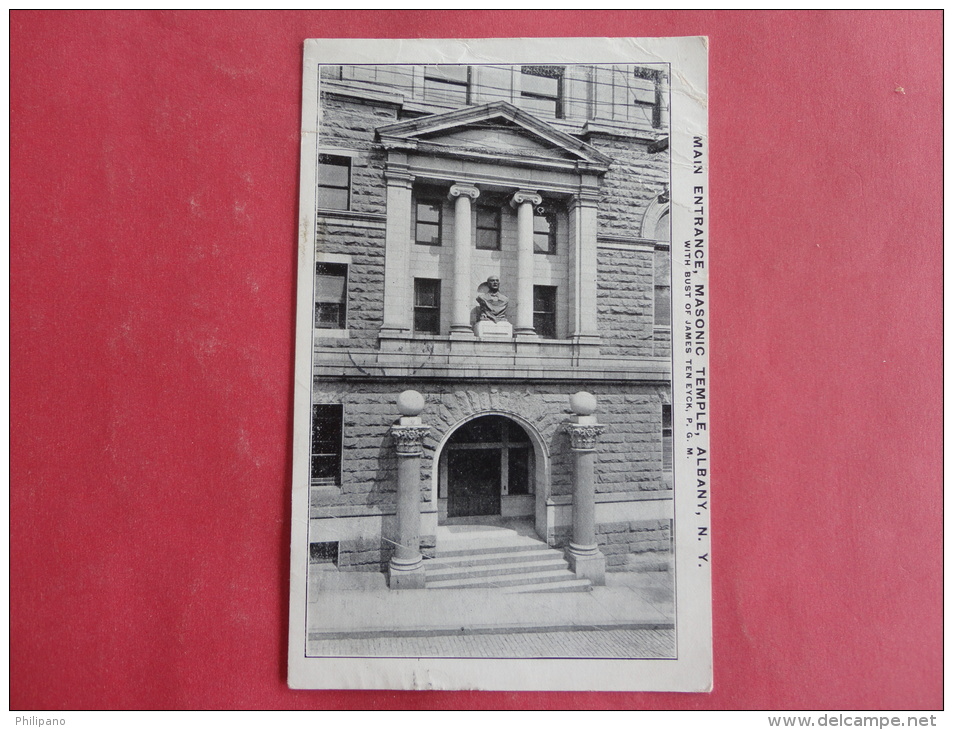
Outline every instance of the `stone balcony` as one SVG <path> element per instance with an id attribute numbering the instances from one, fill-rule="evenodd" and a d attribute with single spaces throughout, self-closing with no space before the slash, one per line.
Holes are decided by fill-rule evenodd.
<path id="1" fill-rule="evenodd" d="M 417 378 L 440 379 L 523 379 L 542 381 L 588 380 L 622 382 L 670 382 L 672 377 L 671 360 L 666 358 L 602 356 L 597 343 L 529 338 L 515 338 L 508 340 L 481 340 L 474 336 L 392 336 L 380 337 L 378 349 L 343 349 L 339 347 L 315 346 L 314 376 L 318 378 Z"/>

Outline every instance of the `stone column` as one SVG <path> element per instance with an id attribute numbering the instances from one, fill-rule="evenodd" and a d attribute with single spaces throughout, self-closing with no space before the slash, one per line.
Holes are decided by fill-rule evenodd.
<path id="1" fill-rule="evenodd" d="M 604 429 L 592 414 L 596 411 L 596 398 L 587 392 L 579 392 L 571 397 L 570 404 L 575 414 L 565 428 L 569 435 L 573 454 L 573 480 L 572 535 L 568 555 L 570 566 L 579 578 L 587 578 L 595 585 L 605 585 L 605 558 L 598 548 L 596 537 L 594 464 L 597 439 Z"/>
<path id="2" fill-rule="evenodd" d="M 393 336 L 408 335 L 411 330 L 413 306 L 413 284 L 410 271 L 412 186 L 413 178 L 406 170 L 405 155 L 392 154 L 385 175 L 387 186 L 386 252 L 384 262 L 384 319 L 380 334 Z"/>
<path id="3" fill-rule="evenodd" d="M 397 425 L 392 426 L 391 432 L 394 437 L 398 462 L 396 551 L 389 564 L 389 586 L 393 589 L 424 588 L 425 584 L 425 574 L 420 547 L 420 458 L 422 451 L 422 440 L 429 433 L 430 427 L 423 424 L 419 414 L 424 408 L 424 397 L 416 391 L 409 390 L 401 393 L 397 401 L 399 411 L 402 415 Z"/>
<path id="4" fill-rule="evenodd" d="M 597 314 L 597 236 L 598 190 L 596 177 L 585 178 L 585 184 L 580 186 L 580 192 L 573 198 L 569 209 L 570 231 L 570 313 L 571 337 L 578 346 L 582 345 L 599 346 Z"/>
<path id="5" fill-rule="evenodd" d="M 517 224 L 518 232 L 517 251 L 518 255 L 517 264 L 516 301 L 517 305 L 515 331 L 517 337 L 536 336 L 533 320 L 534 245 L 533 240 L 533 208 L 542 202 L 542 197 L 534 192 L 519 190 L 513 196 L 509 204 L 517 210 Z"/>
<path id="6" fill-rule="evenodd" d="M 455 333 L 473 334 L 470 316 L 476 292 L 471 272 L 472 243 L 471 228 L 471 200 L 476 200 L 481 192 L 474 185 L 456 184 L 450 187 L 449 197 L 455 200 L 453 253 L 453 306 L 451 324 L 451 337 Z"/>

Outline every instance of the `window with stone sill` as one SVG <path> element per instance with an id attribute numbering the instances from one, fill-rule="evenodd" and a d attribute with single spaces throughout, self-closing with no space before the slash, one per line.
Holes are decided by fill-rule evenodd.
<path id="1" fill-rule="evenodd" d="M 520 84 L 521 106 L 530 113 L 559 118 L 563 117 L 563 106 L 562 102 L 564 66 L 521 66 Z"/>
<path id="2" fill-rule="evenodd" d="M 501 249 L 501 211 L 500 207 L 478 206 L 476 217 L 476 249 L 496 251 Z"/>
<path id="3" fill-rule="evenodd" d="M 534 252 L 541 254 L 555 254 L 557 250 L 557 212 L 554 206 L 545 202 L 541 205 L 535 207 L 533 218 L 533 234 Z"/>
<path id="4" fill-rule="evenodd" d="M 436 335 L 440 333 L 440 279 L 414 278 L 414 334 L 431 334 Z"/>
<path id="5" fill-rule="evenodd" d="M 344 156 L 328 154 L 320 154 L 318 161 L 318 189 L 317 204 L 319 208 L 335 210 L 350 210 L 351 180 L 351 158 Z"/>
<path id="6" fill-rule="evenodd" d="M 348 268 L 347 264 L 337 263 L 320 263 L 316 263 L 315 277 L 315 304 L 314 327 L 318 329 L 346 329 L 347 305 L 347 288 Z"/>
<path id="7" fill-rule="evenodd" d="M 419 245 L 442 246 L 442 211 L 443 205 L 441 199 L 431 198 L 418 198 L 415 203 L 415 220 L 414 224 L 415 230 L 415 243 Z"/>
<path id="8" fill-rule="evenodd" d="M 656 69 L 644 68 L 634 68 L 633 73 L 634 77 L 629 84 L 629 88 L 631 95 L 631 108 L 634 120 L 646 122 L 654 128 L 661 128 L 662 107 L 664 103 L 662 88 L 662 72 Z"/>
<path id="9" fill-rule="evenodd" d="M 671 472 L 673 468 L 673 438 L 672 415 L 672 406 L 667 404 L 663 404 L 661 415 L 662 425 L 661 429 L 662 443 L 662 466 L 663 472 Z"/>
<path id="10" fill-rule="evenodd" d="M 343 425 L 343 404 L 312 404 L 311 472 L 310 479 L 312 486 L 341 485 L 341 473 Z"/>
<path id="11" fill-rule="evenodd" d="M 658 328 L 671 328 L 671 272 L 670 255 L 668 250 L 657 250 L 654 255 L 654 276 L 655 280 L 654 291 L 654 326 Z"/>
<path id="12" fill-rule="evenodd" d="M 545 339 L 556 339 L 556 309 L 557 287 L 551 286 L 533 286 L 533 303 L 534 307 L 533 320 L 534 328 L 538 336 Z"/>

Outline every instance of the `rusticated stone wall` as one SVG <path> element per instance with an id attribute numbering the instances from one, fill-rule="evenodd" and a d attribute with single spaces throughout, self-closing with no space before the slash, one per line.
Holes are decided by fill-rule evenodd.
<path id="1" fill-rule="evenodd" d="M 323 340 L 322 344 L 364 349 L 375 347 L 379 331 L 383 321 L 384 249 L 384 227 L 345 225 L 340 219 L 327 217 L 318 219 L 316 227 L 320 244 L 319 253 L 343 254 L 350 257 L 347 287 L 347 326 L 350 338 Z"/>
<path id="2" fill-rule="evenodd" d="M 597 255 L 597 320 L 602 342 L 600 352 L 604 354 L 655 357 L 654 328 L 654 252 L 635 248 L 599 247 Z"/>
<path id="3" fill-rule="evenodd" d="M 672 554 L 672 520 L 664 520 L 644 520 L 625 522 L 604 523 L 597 525 L 597 542 L 600 550 L 606 558 L 606 567 L 608 571 L 616 572 L 623 571 L 665 571 L 671 569 Z M 568 547 L 571 536 L 571 526 L 560 526 L 555 529 L 556 546 Z"/>
<path id="4" fill-rule="evenodd" d="M 607 427 L 598 444 L 596 469 L 597 493 L 649 492 L 667 489 L 661 466 L 661 405 L 670 401 L 670 389 L 664 385 L 630 385 L 588 384 L 558 385 L 511 383 L 488 384 L 398 381 L 384 383 L 350 384 L 319 383 L 315 386 L 314 403 L 340 403 L 344 405 L 342 482 L 339 488 L 314 490 L 312 501 L 313 508 L 346 505 L 372 507 L 393 512 L 396 492 L 396 456 L 389 430 L 398 417 L 394 398 L 402 390 L 412 388 L 424 393 L 427 404 L 421 416 L 432 431 L 425 441 L 421 465 L 421 500 L 430 502 L 434 454 L 439 443 L 459 424 L 474 416 L 490 413 L 509 414 L 536 430 L 550 456 L 551 495 L 571 495 L 571 454 L 567 435 L 560 428 L 569 418 L 569 395 L 586 387 L 596 395 L 600 404 L 596 416 Z"/>
<path id="5" fill-rule="evenodd" d="M 327 95 L 323 98 L 320 138 L 321 148 L 340 148 L 357 152 L 352 159 L 352 220 L 348 221 L 346 212 L 318 218 L 316 241 L 319 252 L 352 255 L 348 288 L 348 326 L 351 338 L 327 340 L 326 345 L 356 348 L 373 348 L 383 319 L 384 214 L 406 216 L 409 235 L 411 211 L 386 211 L 385 153 L 374 141 L 376 127 L 397 121 L 397 106 Z M 641 247 L 600 247 L 598 252 L 597 319 L 605 354 L 641 357 L 660 357 L 668 355 L 668 335 L 653 333 L 654 279 L 652 252 Z M 614 159 L 602 185 L 598 216 L 598 236 L 635 241 L 641 234 L 642 220 L 646 210 L 668 181 L 668 151 L 650 153 L 645 142 L 608 135 L 591 135 L 588 142 Z"/>
<path id="6" fill-rule="evenodd" d="M 629 238 L 640 238 L 644 212 L 669 182 L 668 151 L 649 153 L 647 144 L 622 137 L 603 135 L 592 135 L 587 141 L 601 152 L 614 159 L 603 179 L 598 214 L 598 236 L 603 237 L 608 235 Z"/>

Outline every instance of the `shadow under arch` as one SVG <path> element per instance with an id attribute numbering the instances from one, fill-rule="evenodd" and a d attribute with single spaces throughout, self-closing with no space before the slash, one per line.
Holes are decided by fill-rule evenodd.
<path id="1" fill-rule="evenodd" d="M 463 426 L 485 416 L 499 416 L 510 420 L 522 428 L 528 437 L 533 450 L 533 462 L 532 483 L 534 487 L 532 517 L 536 533 L 542 540 L 549 541 L 551 528 L 547 504 L 551 489 L 551 458 L 547 444 L 533 423 L 516 413 L 502 409 L 488 409 L 470 414 L 454 423 L 444 432 L 434 451 L 431 475 L 431 507 L 438 515 L 438 524 L 446 520 L 446 511 L 440 509 L 440 478 L 446 478 L 446 461 L 445 456 L 446 446 Z"/>

